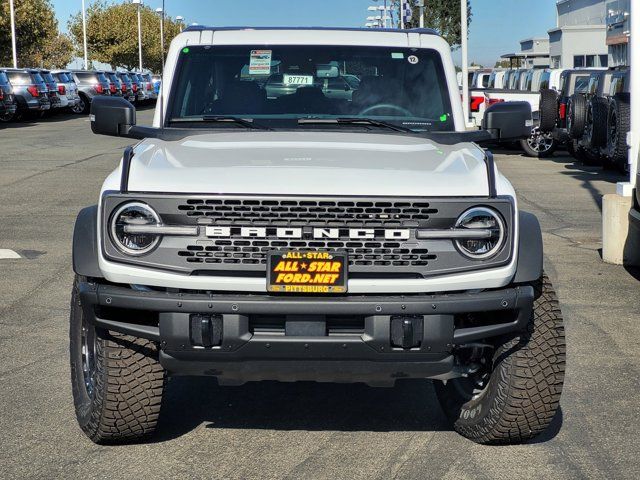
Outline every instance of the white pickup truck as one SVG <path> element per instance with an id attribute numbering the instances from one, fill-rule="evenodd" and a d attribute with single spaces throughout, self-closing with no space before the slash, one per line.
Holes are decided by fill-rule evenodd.
<path id="1" fill-rule="evenodd" d="M 545 431 L 558 409 L 565 368 L 564 325 L 552 285 L 543 272 L 542 235 L 536 217 L 520 210 L 513 187 L 497 169 L 492 156 L 474 141 L 518 139 L 530 135 L 531 111 L 528 104 L 504 102 L 486 110 L 485 131 L 467 132 L 449 45 L 431 30 L 292 29 L 191 27 L 172 40 L 152 127 L 137 126 L 134 106 L 121 98 L 93 99 L 90 126 L 95 133 L 136 139 L 125 151 L 121 163 L 104 182 L 97 204 L 80 211 L 73 236 L 73 267 L 76 274 L 71 300 L 70 349 L 73 394 L 79 426 L 95 443 L 137 441 L 156 430 L 166 378 L 171 375 L 210 375 L 224 386 L 259 380 L 364 382 L 373 386 L 391 386 L 399 379 L 432 379 L 443 408 L 457 432 L 479 443 L 518 443 Z M 350 96 L 328 95 L 333 85 L 351 75 Z M 265 91 L 265 82 L 275 74 L 284 88 Z"/>
<path id="2" fill-rule="evenodd" d="M 530 103 L 533 112 L 534 124 L 531 137 L 520 141 L 521 147 L 528 156 L 535 157 L 548 157 L 556 150 L 558 143 L 549 132 L 541 132 L 538 126 L 540 95 L 540 90 L 547 89 L 559 90 L 562 69 L 511 69 L 491 74 L 488 88 L 471 90 L 470 95 L 472 123 L 480 127 L 486 108 L 497 103 L 518 101 Z"/>

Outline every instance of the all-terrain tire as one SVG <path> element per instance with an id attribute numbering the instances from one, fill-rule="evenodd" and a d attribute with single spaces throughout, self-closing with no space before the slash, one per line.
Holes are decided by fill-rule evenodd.
<path id="1" fill-rule="evenodd" d="M 607 156 L 610 162 L 622 173 L 627 173 L 628 169 L 628 147 L 626 139 L 627 134 L 630 130 L 630 93 L 618 93 L 613 98 L 610 103 L 608 115 L 607 138 Z"/>
<path id="2" fill-rule="evenodd" d="M 156 428 L 160 413 L 163 390 L 166 382 L 166 373 L 158 361 L 158 348 L 154 342 L 96 328 L 85 321 L 78 291 L 79 276 L 73 286 L 70 310 L 70 357 L 72 390 L 77 420 L 82 430 L 93 442 L 101 444 L 114 443 L 127 443 L 141 441 L 153 434 Z M 82 354 L 93 350 L 93 361 L 82 360 L 91 356 Z M 95 341 L 86 341 L 89 336 Z"/>
<path id="3" fill-rule="evenodd" d="M 608 107 L 608 103 L 606 99 L 600 97 L 596 97 L 591 100 L 590 110 L 591 108 L 591 133 L 588 144 L 591 149 L 597 149 L 606 145 L 607 141 L 607 129 Z"/>
<path id="4" fill-rule="evenodd" d="M 570 138 L 579 140 L 583 137 L 586 122 L 587 108 L 586 98 L 580 94 L 574 94 L 569 99 L 567 107 L 567 129 Z"/>
<path id="5" fill-rule="evenodd" d="M 496 346 L 493 358 L 493 369 L 489 380 L 482 392 L 470 398 L 461 394 L 455 380 L 444 382 L 435 382 L 436 393 L 441 405 L 458 433 L 478 443 L 485 444 L 517 444 L 531 439 L 545 430 L 551 423 L 558 408 L 564 380 L 566 357 L 566 347 L 563 321 L 556 295 L 548 278 L 544 275 L 540 282 L 534 286 L 537 296 L 527 330 L 518 337 L 506 340 Z"/>
<path id="6" fill-rule="evenodd" d="M 556 124 L 558 117 L 558 95 L 554 90 L 548 89 L 544 89 L 540 91 L 539 112 L 540 123 L 539 127 L 541 132 L 552 132 Z"/>

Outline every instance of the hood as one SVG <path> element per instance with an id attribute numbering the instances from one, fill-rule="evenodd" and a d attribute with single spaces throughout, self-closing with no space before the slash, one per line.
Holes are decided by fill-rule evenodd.
<path id="1" fill-rule="evenodd" d="M 129 187 L 130 191 L 229 194 L 414 196 L 488 196 L 487 172 L 482 150 L 470 143 L 447 146 L 423 139 L 404 135 L 391 135 L 345 132 L 225 132 L 189 136 L 179 141 L 147 139 L 135 147 L 129 175 Z"/>

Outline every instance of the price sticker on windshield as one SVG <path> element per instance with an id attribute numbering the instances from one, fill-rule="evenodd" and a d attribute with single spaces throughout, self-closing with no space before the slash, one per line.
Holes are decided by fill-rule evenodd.
<path id="1" fill-rule="evenodd" d="M 302 75 L 298 75 L 284 74 L 283 79 L 283 83 L 286 85 L 313 85 L 313 76 Z"/>
<path id="2" fill-rule="evenodd" d="M 270 50 L 251 50 L 250 58 L 249 73 L 251 75 L 270 75 L 271 71 L 272 51 Z"/>

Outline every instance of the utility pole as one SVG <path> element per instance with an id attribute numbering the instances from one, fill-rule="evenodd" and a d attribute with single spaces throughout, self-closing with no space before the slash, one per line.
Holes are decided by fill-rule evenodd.
<path id="1" fill-rule="evenodd" d="M 400 19 L 400 24 L 399 28 L 401 29 L 405 29 L 404 22 L 405 24 L 404 19 L 404 0 L 400 0 L 400 15 L 399 13 Z"/>
<path id="2" fill-rule="evenodd" d="M 468 16 L 467 0 L 461 0 L 461 42 L 462 64 L 462 86 L 463 108 L 465 127 L 465 129 L 469 120 L 469 96 L 468 73 L 468 26 L 467 22 Z"/>
<path id="3" fill-rule="evenodd" d="M 15 17 L 14 0 L 9 0 L 10 8 L 11 25 L 12 43 L 13 67 L 17 69 L 17 55 L 16 36 L 15 21 Z"/>
<path id="4" fill-rule="evenodd" d="M 86 19 L 85 4 L 85 0 L 82 0 L 82 11 L 83 33 L 83 37 L 84 59 L 84 70 L 88 70 L 88 64 L 87 41 L 87 36 Z"/>

